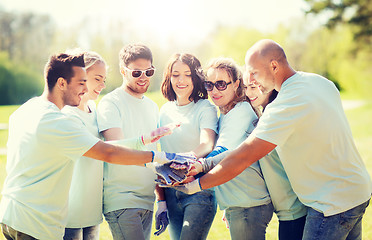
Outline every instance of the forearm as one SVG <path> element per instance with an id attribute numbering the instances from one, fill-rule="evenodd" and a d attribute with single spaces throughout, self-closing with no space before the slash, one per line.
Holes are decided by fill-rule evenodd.
<path id="1" fill-rule="evenodd" d="M 151 151 L 140 151 L 132 149 L 103 142 L 104 141 L 100 141 L 96 144 L 89 150 L 84 154 L 84 156 L 92 158 L 110 163 L 124 165 L 138 165 L 142 166 L 146 163 L 151 162 L 153 158 L 153 155 Z"/>
<path id="2" fill-rule="evenodd" d="M 209 172 L 200 178 L 200 184 L 203 190 L 205 189 L 220 185 L 232 179 L 238 175 L 242 172 L 248 167 L 252 164 L 257 161 L 270 152 L 276 147 L 276 145 L 260 139 L 254 137 L 250 137 L 244 142 L 236 149 L 229 154 Z"/>
<path id="3" fill-rule="evenodd" d="M 203 172 L 208 172 L 212 169 L 219 163 L 229 154 L 232 152 L 228 150 L 211 157 L 207 157 L 209 158 L 202 159 L 203 163 Z"/>

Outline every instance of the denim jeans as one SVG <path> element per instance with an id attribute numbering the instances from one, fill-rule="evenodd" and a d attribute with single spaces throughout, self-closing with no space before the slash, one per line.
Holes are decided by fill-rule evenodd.
<path id="1" fill-rule="evenodd" d="M 150 239 L 153 212 L 149 210 L 136 208 L 129 208 L 127 209 L 122 209 L 110 212 L 104 214 L 105 218 L 108 223 L 114 240 L 129 240 L 133 239 L 140 240 L 146 240 Z"/>
<path id="2" fill-rule="evenodd" d="M 95 225 L 97 226 L 93 226 L 82 228 L 65 228 L 65 233 L 63 239 L 66 240 L 98 240 L 99 238 L 99 225 Z"/>
<path id="3" fill-rule="evenodd" d="M 347 211 L 334 215 L 326 217 L 321 213 L 309 207 L 308 211 L 304 231 L 303 240 L 362 240 L 362 218 L 369 203 L 368 201 Z"/>
<path id="4" fill-rule="evenodd" d="M 272 217 L 274 209 L 271 201 L 269 204 L 246 208 L 242 207 L 230 207 L 225 210 L 225 216 L 229 224 L 230 235 L 232 240 L 265 240 L 266 229 Z"/>
<path id="5" fill-rule="evenodd" d="M 192 195 L 188 195 L 170 188 L 166 188 L 165 191 L 165 196 L 168 210 L 168 214 L 170 223 L 168 227 L 171 239 L 174 240 L 201 240 L 206 239 L 217 210 L 217 205 L 213 191 L 209 190 L 204 190 Z"/>
<path id="6" fill-rule="evenodd" d="M 283 221 L 279 221 L 279 229 L 278 234 L 279 236 L 279 240 L 301 240 L 303 235 L 303 232 L 306 220 L 306 215 L 302 217 L 294 220 Z"/>
<path id="7" fill-rule="evenodd" d="M 18 231 L 2 223 L 1 222 L 1 226 L 3 234 L 7 240 L 37 240 L 37 239 L 24 233 Z"/>

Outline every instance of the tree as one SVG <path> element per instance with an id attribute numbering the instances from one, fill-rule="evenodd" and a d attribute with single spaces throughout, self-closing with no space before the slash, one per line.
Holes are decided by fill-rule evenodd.
<path id="1" fill-rule="evenodd" d="M 337 25 L 342 24 L 346 24 L 350 25 L 354 27 L 354 38 L 357 40 L 368 44 L 372 42 L 372 1 L 368 0 L 304 0 L 308 2 L 311 8 L 308 13 L 320 14 L 328 12 L 332 15 L 328 20 L 326 24 L 329 28 L 333 28 Z"/>

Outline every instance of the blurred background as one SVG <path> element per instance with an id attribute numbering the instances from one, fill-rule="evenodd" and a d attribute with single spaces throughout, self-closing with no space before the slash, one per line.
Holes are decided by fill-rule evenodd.
<path id="1" fill-rule="evenodd" d="M 156 73 L 149 91 L 158 91 L 164 66 L 171 55 L 176 52 L 187 52 L 195 54 L 205 66 L 209 58 L 221 56 L 231 57 L 243 66 L 245 52 L 256 41 L 263 38 L 270 38 L 281 44 L 285 49 L 291 64 L 298 70 L 314 72 L 325 76 L 334 81 L 342 92 L 348 96 L 360 98 L 370 97 L 369 90 L 372 86 L 372 69 L 370 64 L 372 57 L 371 39 L 372 29 L 372 1 L 360 0 L 263 0 L 228 0 L 135 0 L 77 1 L 71 0 L 57 1 L 35 0 L 31 1 L 17 0 L 0 0 L 0 105 L 20 104 L 33 96 L 40 95 L 43 89 L 43 68 L 49 56 L 54 53 L 77 47 L 98 52 L 106 59 L 110 68 L 105 94 L 123 83 L 118 68 L 118 52 L 125 44 L 141 42 L 148 45 L 153 52 Z"/>

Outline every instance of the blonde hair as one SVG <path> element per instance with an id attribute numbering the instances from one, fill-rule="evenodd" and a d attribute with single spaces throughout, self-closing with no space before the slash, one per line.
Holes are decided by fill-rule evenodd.
<path id="1" fill-rule="evenodd" d="M 69 54 L 76 55 L 80 54 L 84 54 L 84 58 L 85 68 L 87 70 L 95 64 L 98 63 L 102 63 L 106 66 L 106 70 L 108 67 L 105 61 L 97 52 L 91 51 L 83 51 L 82 49 L 78 48 L 73 48 L 75 49 L 70 49 L 66 50 L 66 53 Z"/>

